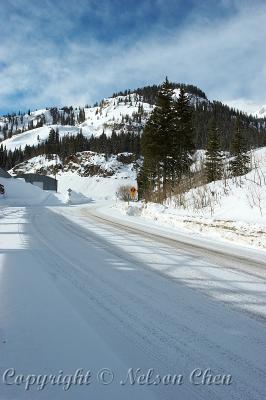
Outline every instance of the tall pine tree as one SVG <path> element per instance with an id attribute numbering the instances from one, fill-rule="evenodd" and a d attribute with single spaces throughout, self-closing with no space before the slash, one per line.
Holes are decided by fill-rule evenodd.
<path id="1" fill-rule="evenodd" d="M 250 157 L 246 154 L 247 149 L 246 144 L 241 127 L 240 121 L 238 120 L 237 120 L 233 139 L 231 145 L 231 154 L 234 156 L 229 165 L 231 175 L 235 177 L 238 176 L 245 175 L 249 170 Z"/>
<path id="2" fill-rule="evenodd" d="M 142 152 L 144 156 L 144 163 L 143 172 L 148 177 L 147 181 L 151 183 L 149 186 L 153 191 L 155 187 L 158 194 L 157 200 L 160 201 L 166 198 L 172 192 L 174 187 L 183 174 L 188 172 L 191 161 L 191 156 L 194 150 L 192 120 L 192 113 L 188 98 L 182 88 L 181 88 L 178 100 L 174 102 L 173 95 L 173 87 L 166 78 L 159 93 L 156 106 L 150 118 L 145 127 L 142 139 Z"/>
<path id="3" fill-rule="evenodd" d="M 171 131 L 172 109 L 172 91 L 171 86 L 167 78 L 166 79 L 158 95 L 157 104 L 152 113 L 146 125 L 142 136 L 141 143 L 142 153 L 144 157 L 144 166 L 143 168 L 149 182 L 150 191 L 156 187 L 158 195 L 158 201 L 160 201 L 166 197 L 167 185 L 169 149 L 171 145 Z"/>
<path id="4" fill-rule="evenodd" d="M 208 139 L 206 155 L 205 168 L 207 181 L 210 182 L 220 180 L 222 177 L 222 171 L 223 167 L 222 160 L 222 155 L 220 147 L 220 139 L 216 125 L 213 120 L 209 129 L 208 135 Z"/>
<path id="5" fill-rule="evenodd" d="M 173 173 L 172 178 L 173 179 L 172 184 L 174 185 L 176 184 L 176 180 L 180 178 L 183 174 L 187 173 L 191 164 L 191 156 L 195 148 L 193 141 L 192 112 L 188 97 L 185 92 L 181 87 L 179 96 L 177 102 L 173 102 L 173 114 L 171 124 L 171 151 L 172 169 Z"/>

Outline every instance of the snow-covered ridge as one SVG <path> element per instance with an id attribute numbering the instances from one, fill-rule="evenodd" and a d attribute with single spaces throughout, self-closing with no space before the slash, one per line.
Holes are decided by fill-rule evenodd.
<path id="1" fill-rule="evenodd" d="M 197 104 L 204 103 L 208 103 L 208 101 L 207 99 L 200 96 L 195 95 L 190 93 L 186 93 L 186 94 L 189 99 L 191 105 L 194 106 Z M 180 88 L 175 88 L 174 90 L 173 88 L 173 93 L 172 98 L 177 101 L 180 94 Z"/>
<path id="2" fill-rule="evenodd" d="M 52 124 L 52 117 L 49 109 L 41 109 L 34 111 L 23 114 L 20 113 L 16 115 L 12 115 L 4 117 L 0 116 L 0 139 L 4 137 L 4 132 L 7 127 L 7 132 L 12 131 L 12 135 L 20 134 L 21 133 L 37 127 L 43 124 L 43 120 L 48 125 Z"/>
<path id="3" fill-rule="evenodd" d="M 256 114 L 258 117 L 259 118 L 265 118 L 266 116 L 266 105 L 263 105 L 260 109 Z"/>
<path id="4" fill-rule="evenodd" d="M 26 145 L 31 146 L 36 146 L 48 138 L 50 130 L 58 128 L 60 137 L 71 135 L 77 135 L 80 131 L 86 137 L 98 137 L 104 132 L 108 138 L 114 130 L 116 133 L 127 132 L 132 132 L 141 133 L 154 107 L 154 106 L 148 103 L 144 102 L 142 97 L 134 93 L 124 96 L 119 96 L 112 98 L 107 98 L 102 101 L 99 106 L 84 108 L 85 118 L 84 122 L 80 123 L 78 117 L 80 110 L 76 109 L 72 110 L 74 114 L 74 125 L 67 125 L 53 124 L 52 109 L 38 110 L 22 116 L 0 117 L 0 138 L 3 137 L 3 130 L 6 125 L 10 130 L 13 125 L 13 132 L 12 137 L 5 139 L 1 143 L 7 150 L 24 149 Z M 207 100 L 195 95 L 188 94 L 191 104 L 194 105 L 200 102 L 207 102 Z M 174 88 L 173 95 L 174 100 L 178 98 L 180 90 Z M 64 109 L 59 109 L 59 115 L 69 115 Z M 42 122 L 44 126 L 39 126 Z"/>
<path id="5" fill-rule="evenodd" d="M 26 145 L 35 146 L 44 141 L 48 138 L 50 130 L 58 128 L 60 137 L 68 135 L 75 135 L 82 131 L 82 134 L 86 137 L 99 137 L 103 132 L 109 137 L 114 130 L 118 133 L 128 131 L 141 132 L 154 106 L 147 103 L 143 102 L 141 97 L 133 93 L 126 96 L 119 96 L 115 98 L 108 98 L 103 100 L 99 106 L 84 108 L 85 116 L 84 122 L 79 123 L 78 119 L 79 109 L 73 110 L 74 114 L 74 125 L 67 125 L 53 124 L 52 110 L 39 110 L 23 116 L 15 116 L 8 118 L 4 117 L 0 117 L 0 138 L 3 137 L 3 131 L 6 125 L 10 129 L 13 124 L 13 132 L 12 137 L 6 139 L 1 142 L 3 146 L 12 151 L 16 148 L 24 149 Z M 43 126 L 39 126 L 42 117 L 44 122 Z M 64 109 L 60 109 L 59 114 L 65 113 Z"/>

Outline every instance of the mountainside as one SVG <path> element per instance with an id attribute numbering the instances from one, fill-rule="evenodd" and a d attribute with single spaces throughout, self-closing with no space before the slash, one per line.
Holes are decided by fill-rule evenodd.
<path id="1" fill-rule="evenodd" d="M 150 114 L 153 109 L 160 86 L 154 85 L 137 89 L 132 93 L 127 90 L 102 101 L 93 107 L 77 108 L 69 107 L 44 109 L 17 115 L 8 115 L 0 118 L 0 138 L 4 139 L 1 144 L 8 150 L 13 151 L 20 148 L 24 150 L 26 146 L 38 146 L 47 140 L 51 129 L 57 130 L 60 138 L 74 136 L 81 132 L 85 138 L 100 138 L 103 134 L 110 138 L 112 134 L 121 135 L 125 134 L 140 135 Z M 193 107 L 193 121 L 196 148 L 204 148 L 206 144 L 209 121 L 214 118 L 221 133 L 221 145 L 224 150 L 228 150 L 230 145 L 234 125 L 236 117 L 240 118 L 244 126 L 246 139 L 249 147 L 258 147 L 266 145 L 266 130 L 265 109 L 261 108 L 260 118 L 235 110 L 219 102 L 210 102 L 201 90 L 191 85 L 173 84 L 173 97 L 178 97 L 179 87 L 184 87 Z M 133 149 L 124 148 L 120 146 L 117 150 L 112 149 L 113 152 L 129 151 Z M 99 150 L 94 148 L 86 148 L 86 150 Z M 35 154 L 30 154 L 31 158 Z"/>
<path id="2" fill-rule="evenodd" d="M 36 146 L 48 138 L 50 130 L 58 128 L 60 137 L 72 135 L 77 135 L 80 131 L 86 137 L 98 137 L 104 132 L 107 136 L 111 135 L 112 131 L 121 132 L 132 131 L 137 132 L 141 132 L 145 122 L 153 108 L 153 106 L 142 101 L 138 95 L 134 94 L 126 96 L 120 96 L 116 98 L 111 98 L 103 100 L 98 106 L 81 109 L 66 108 L 60 109 L 39 110 L 23 116 L 8 116 L 0 118 L 0 125 L 3 139 L 2 145 L 6 146 L 7 150 L 14 150 L 20 147 L 24 149 L 26 145 L 31 146 Z M 79 117 L 82 113 L 82 118 Z"/>
<path id="3" fill-rule="evenodd" d="M 48 139 L 50 130 L 58 128 L 60 137 L 72 135 L 77 135 L 80 131 L 85 137 L 90 138 L 91 136 L 98 137 L 104 132 L 108 138 L 114 132 L 119 134 L 127 132 L 141 133 L 146 122 L 150 114 L 154 107 L 154 99 L 159 89 L 157 86 L 151 89 L 148 96 L 145 88 L 136 90 L 140 93 L 125 93 L 103 100 L 98 104 L 93 107 L 88 107 L 76 109 L 72 107 L 65 107 L 61 109 L 54 108 L 34 111 L 24 115 L 9 115 L 4 117 L 0 117 L 0 133 L 3 140 L 2 145 L 12 151 L 19 148 L 24 149 L 26 145 L 31 146 L 36 146 Z M 203 93 L 201 97 L 195 94 L 188 93 L 192 105 L 196 105 L 207 101 Z M 180 90 L 177 88 L 173 90 L 173 97 L 177 98 Z"/>

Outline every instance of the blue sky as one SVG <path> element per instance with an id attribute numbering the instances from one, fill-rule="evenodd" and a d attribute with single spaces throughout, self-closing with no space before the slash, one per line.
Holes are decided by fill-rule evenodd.
<path id="1" fill-rule="evenodd" d="M 250 109 L 266 103 L 265 85 L 266 75 L 266 54 L 265 50 L 266 34 L 266 1 L 260 0 L 75 0 L 0 0 L 1 37 L 0 42 L 0 113 L 11 112 L 20 109 L 37 108 L 56 105 L 79 105 L 90 104 L 110 95 L 115 91 L 161 82 L 167 74 L 171 81 L 195 84 L 203 90 L 210 99 L 215 99 Z"/>

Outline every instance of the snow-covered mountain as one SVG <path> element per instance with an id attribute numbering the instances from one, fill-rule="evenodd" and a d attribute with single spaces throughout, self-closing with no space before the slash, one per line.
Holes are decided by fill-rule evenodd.
<path id="1" fill-rule="evenodd" d="M 73 112 L 73 125 L 53 124 L 53 109 L 44 109 L 35 111 L 24 115 L 15 115 L 7 117 L 0 117 L 0 138 L 4 139 L 4 133 L 5 129 L 8 131 L 12 130 L 12 136 L 4 140 L 0 143 L 8 149 L 13 151 L 17 148 L 24 149 L 26 145 L 31 146 L 36 146 L 48 138 L 50 130 L 58 128 L 60 137 L 68 135 L 77 135 L 81 130 L 84 137 L 98 137 L 104 132 L 107 137 L 111 135 L 112 131 L 121 132 L 132 131 L 141 133 L 146 122 L 155 105 L 144 102 L 142 96 L 135 93 L 128 94 L 130 95 L 113 97 L 105 99 L 96 107 L 84 107 L 84 120 L 80 124 L 79 117 L 79 109 L 70 109 L 66 108 L 58 110 L 59 114 L 66 122 L 70 112 Z M 201 102 L 206 102 L 207 100 L 195 95 L 189 94 L 190 101 L 192 105 Z M 172 97 L 177 98 L 179 94 L 180 89 L 174 89 Z"/>
<path id="2" fill-rule="evenodd" d="M 69 107 L 42 109 L 24 114 L 10 115 L 4 117 L 0 117 L 0 137 L 1 143 L 7 150 L 24 149 L 26 145 L 31 146 L 36 146 L 46 141 L 52 128 L 59 131 L 59 137 L 75 135 L 82 131 L 82 133 L 86 138 L 90 138 L 91 136 L 98 137 L 104 132 L 107 137 L 110 137 L 113 131 L 117 134 L 133 132 L 134 133 L 141 133 L 151 113 L 154 108 L 154 104 L 159 87 L 156 86 L 139 89 L 134 93 L 117 94 L 112 97 L 104 99 L 93 107 L 77 108 Z M 198 89 L 189 89 L 188 85 L 186 88 L 191 104 L 196 108 L 196 119 L 199 145 L 203 148 L 206 135 L 207 124 L 206 119 L 210 117 L 210 113 L 205 117 L 202 113 L 212 111 L 212 103 L 207 98 L 205 94 Z M 233 128 L 232 125 L 236 115 L 234 109 L 231 113 L 226 109 L 220 111 L 220 128 L 224 137 L 227 137 Z M 266 106 L 262 106 L 258 112 L 254 112 L 256 108 L 252 109 L 253 121 L 251 116 L 249 123 L 251 128 L 249 136 L 252 144 L 257 143 L 257 139 L 252 139 L 254 135 L 254 129 L 257 129 L 256 118 L 262 118 L 266 116 Z M 177 99 L 181 89 L 177 87 L 173 89 L 173 98 Z M 238 108 L 234 103 L 228 104 L 229 106 L 241 109 L 241 103 Z M 247 120 L 243 116 L 243 123 L 246 124 Z M 227 120 L 224 122 L 224 115 L 227 115 Z M 221 108 L 223 103 L 219 103 Z M 231 139 L 226 139 L 228 143 Z M 265 130 L 265 123 L 263 127 Z"/>
<path id="3" fill-rule="evenodd" d="M 44 120 L 47 125 L 52 124 L 52 117 L 49 109 L 40 109 L 32 112 L 28 111 L 28 113 L 24 114 L 18 113 L 20 114 L 14 114 L 6 116 L 0 116 L 0 138 L 4 139 L 5 131 L 7 135 L 13 134 L 16 135 L 23 132 L 39 126 L 44 124 Z"/>
<path id="4" fill-rule="evenodd" d="M 255 115 L 259 118 L 266 118 L 266 105 L 263 105 Z"/>
<path id="5" fill-rule="evenodd" d="M 3 131 L 6 126 L 10 130 L 13 125 L 13 132 L 12 137 L 2 141 L 2 145 L 12 151 L 16 148 L 24 149 L 26 145 L 35 146 L 47 139 L 51 128 L 55 129 L 58 128 L 60 137 L 68 135 L 75 135 L 81 131 L 86 138 L 91 136 L 98 137 L 104 132 L 109 137 L 113 130 L 120 131 L 132 130 L 141 131 L 154 106 L 142 101 L 141 97 L 135 94 L 126 96 L 120 96 L 113 98 L 104 99 L 99 106 L 84 108 L 85 116 L 85 121 L 79 124 L 78 117 L 79 110 L 74 110 L 75 117 L 74 121 L 74 125 L 67 125 L 53 124 L 52 109 L 48 110 L 39 110 L 23 116 L 4 117 L 0 118 L 1 133 L 3 139 Z M 60 114 L 69 114 L 61 108 Z M 41 122 L 44 126 L 39 126 Z"/>
<path id="6" fill-rule="evenodd" d="M 133 132 L 141 133 L 155 105 L 145 101 L 142 95 L 135 93 L 130 93 L 123 95 L 119 94 L 113 97 L 105 99 L 93 107 L 78 108 L 66 107 L 59 109 L 54 108 L 37 110 L 23 115 L 11 115 L 4 117 L 0 117 L 0 134 L 7 136 L 8 131 L 10 136 L 0 143 L 8 150 L 23 149 L 27 146 L 36 146 L 47 140 L 51 129 L 58 130 L 59 137 L 74 136 L 81 132 L 86 137 L 99 137 L 104 132 L 107 137 L 111 136 L 112 132 L 121 133 Z M 59 192 L 64 193 L 70 188 L 89 197 L 98 198 L 114 198 L 119 187 L 136 185 L 136 177 L 140 161 L 135 159 L 133 154 L 125 153 L 108 156 L 87 151 L 70 155 L 62 161 L 58 155 L 39 155 L 15 166 L 10 172 L 15 175 L 22 173 L 37 173 L 54 176 L 58 179 Z M 197 94 L 187 93 L 192 106 L 209 100 Z M 177 99 L 181 90 L 176 87 L 173 91 L 173 98 Z"/>

